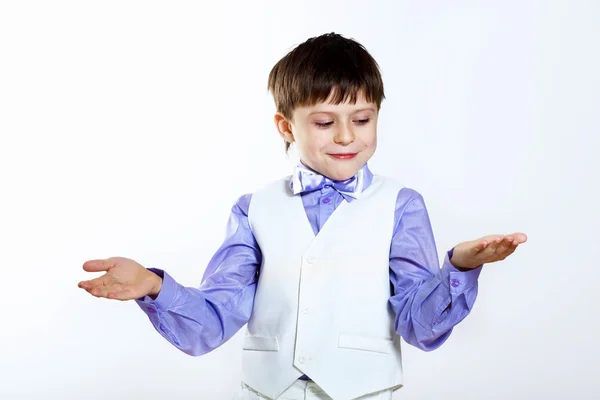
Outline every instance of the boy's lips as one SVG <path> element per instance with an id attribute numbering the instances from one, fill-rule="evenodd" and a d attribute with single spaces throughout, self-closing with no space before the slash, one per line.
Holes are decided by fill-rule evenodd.
<path id="1" fill-rule="evenodd" d="M 342 160 L 346 160 L 353 159 L 359 153 L 338 153 L 334 154 L 328 154 L 332 157 L 336 159 Z"/>

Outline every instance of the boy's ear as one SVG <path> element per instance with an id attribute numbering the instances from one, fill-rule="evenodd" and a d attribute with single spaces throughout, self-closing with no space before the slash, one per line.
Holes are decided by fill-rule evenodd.
<path id="1" fill-rule="evenodd" d="M 285 141 L 293 144 L 294 140 L 291 123 L 287 120 L 283 114 L 279 112 L 277 112 L 274 117 L 275 124 L 280 135 Z"/>

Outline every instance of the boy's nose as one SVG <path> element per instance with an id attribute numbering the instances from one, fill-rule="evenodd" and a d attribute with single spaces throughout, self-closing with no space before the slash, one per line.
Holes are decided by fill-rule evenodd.
<path id="1" fill-rule="evenodd" d="M 334 141 L 336 144 L 345 145 L 352 143 L 355 139 L 355 138 L 354 134 L 351 129 L 343 128 L 339 130 L 338 131 L 334 138 Z"/>

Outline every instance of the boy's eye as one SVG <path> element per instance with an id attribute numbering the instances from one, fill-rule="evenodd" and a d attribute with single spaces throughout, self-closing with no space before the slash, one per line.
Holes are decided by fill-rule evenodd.
<path id="1" fill-rule="evenodd" d="M 315 122 L 315 125 L 320 128 L 326 128 L 330 126 L 334 123 L 333 121 L 330 121 L 326 122 Z M 365 119 L 354 120 L 355 123 L 359 125 L 363 125 L 367 124 L 370 120 L 370 118 L 363 118 Z"/>

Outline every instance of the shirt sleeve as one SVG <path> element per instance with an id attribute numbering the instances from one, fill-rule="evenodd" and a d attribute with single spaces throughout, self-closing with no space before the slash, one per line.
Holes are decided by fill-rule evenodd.
<path id="1" fill-rule="evenodd" d="M 171 343 L 185 353 L 196 356 L 210 352 L 228 340 L 247 323 L 251 315 L 256 287 L 258 270 L 261 263 L 262 255 L 248 222 L 248 209 L 252 195 L 244 195 L 238 199 L 232 210 L 227 227 L 227 232 L 225 240 L 209 262 L 199 287 L 186 287 L 178 283 L 164 270 L 153 268 L 147 268 L 163 278 L 163 282 L 160 293 L 153 299 L 148 296 L 135 300 L 140 308 L 146 313 L 156 330 Z"/>
<path id="2" fill-rule="evenodd" d="M 402 188 L 398 195 L 395 214 L 395 226 L 390 253 L 390 278 L 394 292 L 389 300 L 395 313 L 395 330 L 406 342 L 423 350 L 430 351 L 439 347 L 448 339 L 454 327 L 468 315 L 474 304 L 478 289 L 478 277 L 483 266 L 464 272 L 458 270 L 449 262 L 452 250 L 446 253 L 441 270 L 429 216 L 422 196 L 412 189 Z"/>

